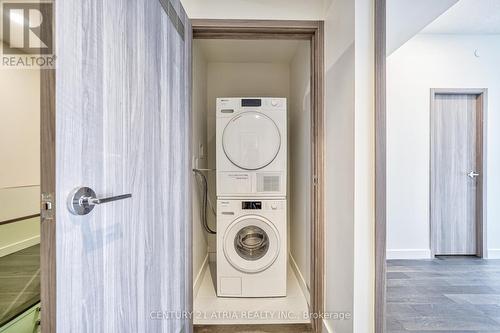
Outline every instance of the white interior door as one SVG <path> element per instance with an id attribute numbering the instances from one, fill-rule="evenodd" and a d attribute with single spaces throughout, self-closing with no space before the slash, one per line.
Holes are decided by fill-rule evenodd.
<path id="1" fill-rule="evenodd" d="M 190 134 L 190 24 L 178 0 L 65 0 L 55 2 L 56 56 L 56 209 L 56 314 L 57 332 L 190 332 L 189 321 L 177 315 L 189 310 L 191 293 L 190 230 Z M 69 208 L 68 196 L 76 187 L 87 187 L 93 190 L 81 191 L 83 197 L 75 202 L 75 211 L 85 212 L 96 206 L 85 215 L 74 215 Z M 117 200 L 99 201 L 90 199 L 120 196 Z"/>

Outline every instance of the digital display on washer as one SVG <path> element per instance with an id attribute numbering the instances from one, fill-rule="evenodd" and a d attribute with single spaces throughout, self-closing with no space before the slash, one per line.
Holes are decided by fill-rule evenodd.
<path id="1" fill-rule="evenodd" d="M 261 100 L 262 99 L 242 99 L 241 102 L 242 107 L 260 107 L 262 103 Z"/>
<path id="2" fill-rule="evenodd" d="M 242 209 L 262 209 L 262 202 L 260 201 L 243 201 L 242 204 Z"/>

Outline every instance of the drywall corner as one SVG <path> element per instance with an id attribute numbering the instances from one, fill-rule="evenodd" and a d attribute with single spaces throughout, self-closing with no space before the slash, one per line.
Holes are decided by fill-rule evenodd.
<path id="1" fill-rule="evenodd" d="M 310 291 L 309 286 L 306 281 L 297 264 L 291 253 L 289 255 L 290 266 L 291 266 L 298 281 L 303 294 L 306 299 L 307 302 L 310 306 Z"/>
<path id="2" fill-rule="evenodd" d="M 206 270 L 208 269 L 209 265 L 209 257 L 208 252 L 202 264 L 193 281 L 193 297 L 194 299 L 197 295 L 199 290 Z"/>

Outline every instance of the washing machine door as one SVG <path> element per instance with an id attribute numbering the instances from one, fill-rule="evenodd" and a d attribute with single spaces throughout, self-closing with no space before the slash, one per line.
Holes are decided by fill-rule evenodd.
<path id="1" fill-rule="evenodd" d="M 230 161 L 239 168 L 247 170 L 255 170 L 260 169 L 270 164 L 276 157 L 280 149 L 281 143 L 281 136 L 278 128 L 272 119 L 265 115 L 254 111 L 248 111 L 240 114 L 231 119 L 224 129 L 222 137 L 222 143 L 225 154 Z"/>
<path id="2" fill-rule="evenodd" d="M 229 225 L 224 235 L 224 242 L 223 249 L 226 258 L 231 265 L 242 272 L 251 273 L 261 272 L 273 264 L 278 256 L 280 248 L 280 239 L 278 231 L 271 222 L 260 216 L 254 215 L 250 215 L 239 218 Z"/>

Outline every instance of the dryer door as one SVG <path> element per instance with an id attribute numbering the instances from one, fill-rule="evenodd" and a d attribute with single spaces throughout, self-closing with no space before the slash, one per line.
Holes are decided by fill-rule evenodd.
<path id="1" fill-rule="evenodd" d="M 257 112 L 252 111 L 240 114 L 231 119 L 224 129 L 222 137 L 222 143 L 225 154 L 230 161 L 238 167 L 247 170 L 255 170 L 260 169 L 270 164 L 276 157 L 280 149 L 281 143 L 281 136 L 278 128 L 272 119 L 267 116 Z"/>
<path id="2" fill-rule="evenodd" d="M 240 218 L 234 221 L 227 229 L 224 235 L 224 254 L 231 265 L 242 272 L 253 273 L 263 271 L 274 263 L 279 253 L 280 245 L 280 238 L 277 230 L 271 222 L 260 216 L 252 215 L 248 215 Z"/>

